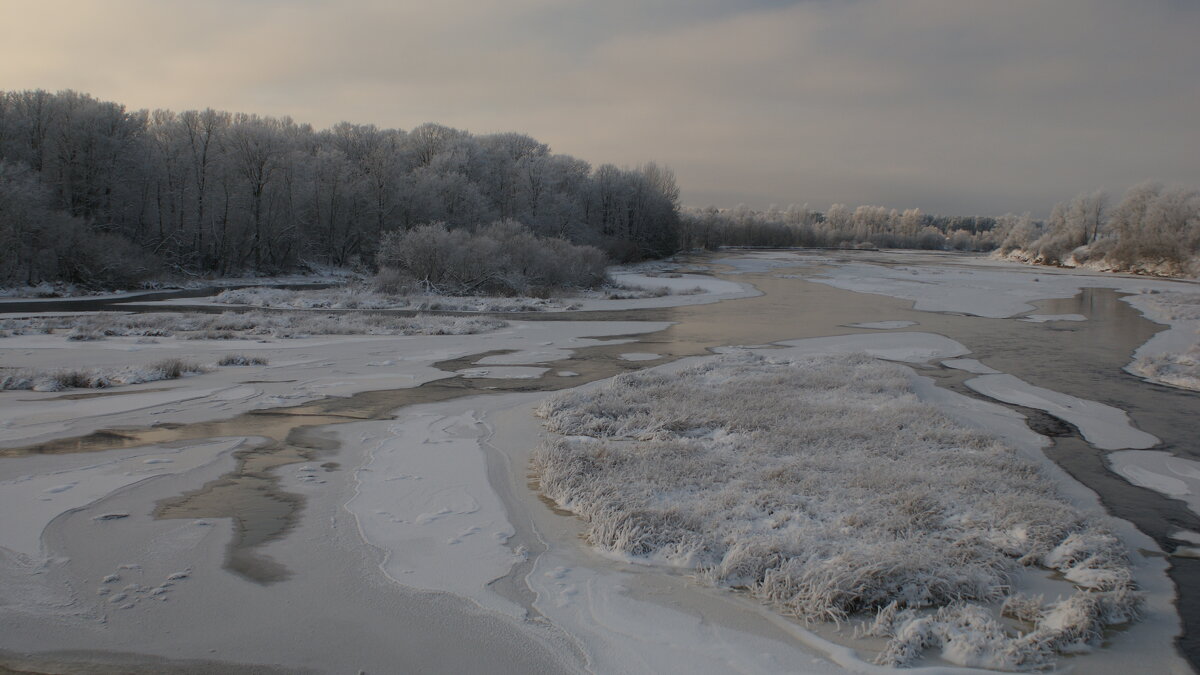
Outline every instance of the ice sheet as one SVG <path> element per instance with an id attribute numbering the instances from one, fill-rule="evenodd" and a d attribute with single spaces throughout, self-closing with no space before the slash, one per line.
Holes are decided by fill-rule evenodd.
<path id="1" fill-rule="evenodd" d="M 1075 425 L 1086 440 L 1095 447 L 1108 450 L 1149 448 L 1159 443 L 1159 439 L 1134 427 L 1124 411 L 1104 404 L 1079 398 L 1032 385 L 1008 374 L 978 376 L 965 382 L 966 386 L 979 393 L 1005 402 L 1041 410 Z"/>

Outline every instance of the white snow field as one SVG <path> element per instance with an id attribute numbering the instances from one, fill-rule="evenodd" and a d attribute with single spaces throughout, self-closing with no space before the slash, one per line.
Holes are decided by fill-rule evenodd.
<path id="1" fill-rule="evenodd" d="M 562 435 L 539 446 L 532 463 L 544 494 L 585 520 L 588 542 L 605 551 L 658 564 L 695 570 L 700 577 L 723 587 L 742 588 L 784 612 L 808 621 L 843 620 L 866 611 L 876 618 L 869 632 L 889 639 L 877 662 L 909 666 L 930 647 L 955 664 L 1012 670 L 1044 667 L 1056 654 L 1098 645 L 1105 628 L 1134 620 L 1140 604 L 1126 550 L 1115 535 L 1074 508 L 1031 463 L 995 439 L 955 423 L 914 395 L 908 370 L 861 355 L 772 357 L 732 353 L 676 373 L 646 372 L 620 376 L 604 387 L 552 396 L 539 410 L 550 430 Z M 1052 601 L 1012 592 L 1010 584 L 1021 565 L 1058 571 L 1078 587 L 1069 597 Z M 1001 615 L 1031 623 L 1029 631 L 1004 624 Z M 1000 617 L 987 607 L 1001 602 Z"/>

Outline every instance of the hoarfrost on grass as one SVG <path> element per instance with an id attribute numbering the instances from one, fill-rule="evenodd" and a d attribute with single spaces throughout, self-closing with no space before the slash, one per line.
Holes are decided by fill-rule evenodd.
<path id="1" fill-rule="evenodd" d="M 111 369 L 62 369 L 50 371 L 19 370 L 6 373 L 0 372 L 0 391 L 11 390 L 27 390 L 51 392 L 74 388 L 97 389 L 174 379 L 206 372 L 207 367 L 180 359 L 170 358 L 146 366 Z"/>
<path id="2" fill-rule="evenodd" d="M 293 290 L 266 288 L 244 288 L 224 291 L 213 298 L 214 303 L 281 309 L 361 309 L 365 310 L 398 309 L 425 311 L 450 311 L 495 313 L 552 311 L 578 309 L 582 300 L 627 300 L 705 294 L 705 288 L 696 285 L 681 287 L 666 285 L 647 287 L 615 280 L 597 289 L 576 289 L 548 298 L 529 297 L 459 296 L 428 293 L 392 294 L 351 287 L 311 290 Z"/>
<path id="3" fill-rule="evenodd" d="M 943 657 L 961 664 L 1023 670 L 1050 663 L 1054 654 L 1096 643 L 1104 626 L 1132 620 L 1140 602 L 1119 540 L 1063 500 L 1035 466 L 995 439 L 957 425 L 912 393 L 909 370 L 862 355 L 810 356 L 787 360 L 736 352 L 674 374 L 652 371 L 619 376 L 606 387 L 556 395 L 539 406 L 547 427 L 562 436 L 539 446 L 531 463 L 544 494 L 585 520 L 588 542 L 604 551 L 693 570 L 715 585 L 744 589 L 782 611 L 805 620 L 842 620 L 868 612 L 877 615 L 870 631 L 889 640 L 878 661 L 893 665 L 911 664 L 926 648 L 941 647 Z M 1021 564 L 1056 570 L 1078 586 L 1073 596 L 1049 602 L 1014 596 L 1009 585 Z M 983 606 L 1004 601 L 1020 604 L 1031 630 L 1011 630 Z"/>
<path id="4" fill-rule="evenodd" d="M 1139 354 L 1125 370 L 1154 382 L 1186 389 L 1200 391 L 1200 293 L 1167 292 L 1163 293 L 1149 293 L 1138 296 L 1135 305 L 1146 310 L 1152 319 L 1183 326 L 1188 338 L 1175 348 L 1165 352 Z"/>
<path id="5" fill-rule="evenodd" d="M 294 290 L 263 288 L 246 288 L 223 291 L 214 297 L 212 301 L 220 304 L 241 305 L 266 308 L 301 309 L 358 309 L 365 310 L 398 309 L 425 311 L 529 312 L 564 307 L 567 303 L 555 300 L 525 297 L 498 297 L 454 296 L 430 294 L 397 295 L 376 292 L 360 288 L 341 287 L 329 289 L 307 290 Z"/>
<path id="6" fill-rule="evenodd" d="M 68 340 L 79 341 L 101 340 L 114 336 L 169 337 L 188 339 L 258 339 L 263 337 L 292 338 L 320 335 L 463 335 L 492 331 L 507 325 L 504 321 L 481 317 L 428 316 L 420 315 L 410 317 L 351 313 L 325 314 L 318 312 L 273 312 L 247 311 L 216 314 L 190 313 L 101 314 L 0 320 L 0 336 L 48 333 L 68 331 Z"/>

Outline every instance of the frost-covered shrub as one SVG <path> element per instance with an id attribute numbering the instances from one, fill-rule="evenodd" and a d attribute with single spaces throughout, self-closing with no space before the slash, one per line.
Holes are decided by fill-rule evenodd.
<path id="1" fill-rule="evenodd" d="M 105 339 L 105 335 L 97 331 L 88 328 L 78 327 L 68 334 L 67 339 L 71 341 L 97 341 Z"/>
<path id="2" fill-rule="evenodd" d="M 585 521 L 588 541 L 603 550 L 694 570 L 715 585 L 742 588 L 784 612 L 806 620 L 840 620 L 875 613 L 874 633 L 890 640 L 879 662 L 903 666 L 934 645 L 954 662 L 1005 668 L 1032 668 L 1070 644 L 1092 641 L 1104 625 L 1130 620 L 1138 602 L 1120 542 L 1064 501 L 1038 469 L 995 439 L 956 424 L 912 394 L 908 370 L 861 355 L 777 360 L 750 354 L 727 355 L 675 374 L 654 371 L 620 376 L 602 388 L 553 396 L 538 407 L 547 427 L 563 436 L 536 448 L 531 465 L 544 494 Z M 1006 600 L 1014 571 L 1023 564 L 1056 570 L 1081 588 L 1068 602 L 1037 608 L 1033 638 L 1007 630 L 978 604 Z"/>
<path id="3" fill-rule="evenodd" d="M 1200 391 L 1200 344 L 1192 346 L 1188 351 L 1181 353 L 1172 353 L 1141 357 L 1135 360 L 1128 368 L 1133 373 L 1154 381 L 1186 389 Z"/>
<path id="4" fill-rule="evenodd" d="M 218 362 L 217 366 L 240 366 L 267 365 L 268 361 L 266 358 L 241 354 L 226 354 Z"/>
<path id="5" fill-rule="evenodd" d="M 23 372 L 17 372 L 15 373 L 6 373 L 0 374 L 0 391 L 17 390 L 32 390 L 35 384 L 34 378 L 29 373 Z"/>
<path id="6" fill-rule="evenodd" d="M 61 391 L 67 389 L 96 389 L 173 379 L 205 372 L 205 368 L 184 360 L 171 358 L 145 366 L 103 369 L 68 369 L 48 371 L 24 371 L 0 376 L 0 390 L 31 390 L 47 392 Z"/>
<path id="7" fill-rule="evenodd" d="M 1200 391 L 1200 331 L 1193 335 L 1193 344 L 1178 352 L 1146 355 L 1138 358 L 1126 368 L 1129 372 L 1156 382 L 1182 388 Z M 1166 292 L 1142 296 L 1149 307 L 1151 317 L 1159 321 L 1200 321 L 1200 294 L 1192 293 Z"/>
<path id="8" fill-rule="evenodd" d="M 48 377 L 52 387 L 44 389 L 53 391 L 72 388 L 104 388 L 110 385 L 108 379 L 92 371 L 86 370 L 61 370 L 53 373 Z"/>
<path id="9" fill-rule="evenodd" d="M 406 295 L 420 291 L 418 282 L 410 274 L 393 267 L 387 267 L 381 269 L 373 279 L 373 287 L 376 292 L 388 295 Z"/>
<path id="10" fill-rule="evenodd" d="M 407 231 L 392 232 L 383 236 L 377 258 L 382 276 L 376 280 L 376 287 L 418 288 L 424 291 L 446 294 L 546 295 L 553 290 L 569 288 L 594 288 L 606 280 L 607 259 L 603 252 L 591 246 L 576 245 L 561 239 L 539 236 L 520 223 L 506 219 L 471 232 L 461 229 L 451 230 L 441 223 L 420 226 Z"/>
<path id="11" fill-rule="evenodd" d="M 203 369 L 199 365 L 177 358 L 168 358 L 150 365 L 147 370 L 151 372 L 161 374 L 161 377 L 156 379 L 176 379 L 186 374 L 191 374 L 203 372 Z"/>

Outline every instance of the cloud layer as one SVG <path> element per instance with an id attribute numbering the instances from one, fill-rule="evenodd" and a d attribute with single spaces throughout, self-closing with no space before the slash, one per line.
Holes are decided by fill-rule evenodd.
<path id="1" fill-rule="evenodd" d="M 74 89 L 136 108 L 216 108 L 293 117 L 320 127 L 346 120 L 404 129 L 431 120 L 479 132 L 519 130 L 590 161 L 631 165 L 653 160 L 673 166 L 687 203 L 695 205 L 873 203 L 951 213 L 1047 212 L 1052 203 L 1101 186 L 1117 191 L 1149 177 L 1200 184 L 1200 8 L 1178 0 L 834 0 L 735 2 L 715 1 L 447 0 L 437 3 L 312 0 L 108 0 L 46 0 L 6 5 L 0 26 L 0 87 Z"/>

